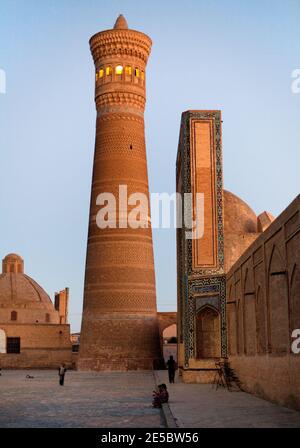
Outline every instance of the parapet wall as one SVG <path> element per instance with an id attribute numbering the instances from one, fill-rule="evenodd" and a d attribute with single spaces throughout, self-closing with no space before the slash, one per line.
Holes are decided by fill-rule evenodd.
<path id="1" fill-rule="evenodd" d="M 300 355 L 293 352 L 292 345 L 293 339 L 292 334 L 293 330 L 300 329 L 300 196 L 298 196 L 265 231 L 254 242 L 244 253 L 233 266 L 227 274 L 227 322 L 229 354 L 231 365 L 236 371 L 246 390 L 278 403 L 295 408 L 300 410 Z"/>

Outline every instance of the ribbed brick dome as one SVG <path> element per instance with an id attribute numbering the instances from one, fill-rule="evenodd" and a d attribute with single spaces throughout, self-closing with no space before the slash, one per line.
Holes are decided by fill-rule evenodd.
<path id="1" fill-rule="evenodd" d="M 257 216 L 247 203 L 231 192 L 225 190 L 223 191 L 224 203 L 224 235 L 225 257 L 225 272 L 227 272 L 235 262 L 247 248 L 257 237 L 259 234 L 257 230 Z"/>
<path id="2" fill-rule="evenodd" d="M 240 233 L 248 233 L 257 232 L 257 217 L 255 213 L 246 202 L 234 194 L 228 191 L 224 190 L 224 215 L 225 233 L 229 232 Z"/>
<path id="3" fill-rule="evenodd" d="M 54 308 L 53 304 L 49 296 L 37 282 L 24 273 L 24 263 L 22 258 L 16 254 L 9 254 L 2 261 L 3 272 L 0 276 L 0 322 L 9 322 L 13 319 L 11 314 L 13 311 L 17 312 L 17 317 L 15 320 L 22 323 L 59 323 L 59 317 L 58 313 Z"/>

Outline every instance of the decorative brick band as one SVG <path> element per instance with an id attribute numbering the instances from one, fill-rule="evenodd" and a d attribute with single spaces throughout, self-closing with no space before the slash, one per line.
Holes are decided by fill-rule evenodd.
<path id="1" fill-rule="evenodd" d="M 132 30 L 109 30 L 95 34 L 90 40 L 90 46 L 95 61 L 109 56 L 132 56 L 140 59 L 146 63 L 151 50 L 152 41 L 148 36 L 140 32 Z"/>
<path id="2" fill-rule="evenodd" d="M 101 121 L 105 122 L 107 121 L 124 120 L 137 122 L 144 125 L 144 121 L 143 114 L 139 115 L 136 111 L 134 114 L 127 111 L 129 113 L 119 113 L 121 110 L 109 108 L 110 109 L 103 109 L 97 112 L 97 121 Z M 122 108 L 122 112 L 124 111 L 124 108 Z"/>
<path id="3" fill-rule="evenodd" d="M 145 105 L 145 99 L 143 96 L 133 93 L 126 92 L 111 92 L 102 94 L 96 97 L 96 104 L 97 110 L 102 107 L 116 105 L 129 106 L 133 106 L 138 108 L 144 111 Z M 124 110 L 124 108 L 121 109 Z"/>

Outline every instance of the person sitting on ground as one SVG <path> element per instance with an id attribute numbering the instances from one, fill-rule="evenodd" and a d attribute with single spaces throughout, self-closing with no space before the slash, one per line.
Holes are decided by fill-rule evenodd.
<path id="1" fill-rule="evenodd" d="M 164 384 L 164 383 L 160 385 L 160 393 L 161 403 L 167 403 L 169 399 L 169 395 L 166 384 Z"/>
<path id="2" fill-rule="evenodd" d="M 158 385 L 158 390 L 153 392 L 153 407 L 160 408 L 162 407 L 162 403 L 167 403 L 169 398 L 169 396 L 166 385 L 164 384 L 160 384 L 162 385 Z"/>

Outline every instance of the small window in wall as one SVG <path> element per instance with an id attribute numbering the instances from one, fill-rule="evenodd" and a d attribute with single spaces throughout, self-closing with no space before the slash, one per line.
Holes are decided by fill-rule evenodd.
<path id="1" fill-rule="evenodd" d="M 98 81 L 98 72 L 96 72 L 96 81 Z"/>
<path id="2" fill-rule="evenodd" d="M 18 354 L 20 353 L 20 337 L 7 337 L 7 353 L 11 353 Z"/>
<path id="3" fill-rule="evenodd" d="M 17 321 L 17 312 L 16 311 L 12 311 L 11 314 L 11 321 Z"/>
<path id="4" fill-rule="evenodd" d="M 123 66 L 121 65 L 119 65 L 115 67 L 115 74 L 118 75 L 122 75 L 123 71 Z"/>
<path id="5" fill-rule="evenodd" d="M 100 68 L 99 73 L 99 78 L 102 78 L 104 75 L 104 69 L 102 68 Z"/>
<path id="6" fill-rule="evenodd" d="M 139 68 L 135 68 L 135 77 L 139 78 L 140 76 L 140 72 Z"/>
<path id="7" fill-rule="evenodd" d="M 11 264 L 10 268 L 10 272 L 13 273 L 15 273 L 15 265 L 13 264 Z"/>
<path id="8" fill-rule="evenodd" d="M 48 313 L 46 313 L 46 323 L 50 323 L 50 314 Z"/>
<path id="9" fill-rule="evenodd" d="M 125 73 L 127 76 L 131 76 L 132 74 L 132 67 L 130 66 L 126 66 L 125 69 Z"/>
<path id="10" fill-rule="evenodd" d="M 107 68 L 106 66 L 106 76 L 108 76 L 112 75 L 112 67 L 108 66 Z"/>
<path id="11" fill-rule="evenodd" d="M 55 300 L 54 304 L 55 310 L 59 311 L 60 298 L 60 294 L 58 293 L 56 293 L 55 296 Z"/>

